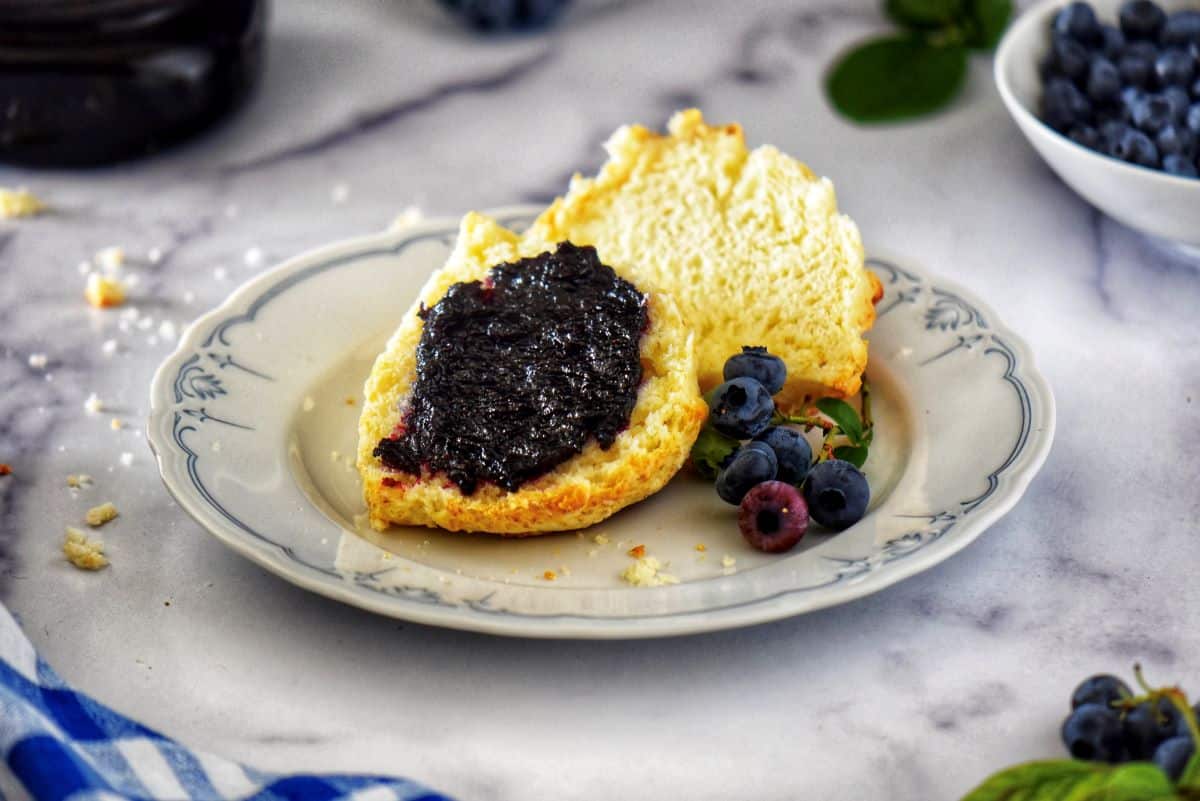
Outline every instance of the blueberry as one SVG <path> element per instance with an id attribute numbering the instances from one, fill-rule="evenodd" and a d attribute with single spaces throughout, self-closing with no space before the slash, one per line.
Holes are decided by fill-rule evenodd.
<path id="1" fill-rule="evenodd" d="M 1087 74 L 1090 58 L 1088 51 L 1084 46 L 1075 40 L 1063 37 L 1055 37 L 1052 47 L 1053 64 L 1062 75 L 1073 80 L 1083 80 Z"/>
<path id="2" fill-rule="evenodd" d="M 713 425 L 719 432 L 738 439 L 745 439 L 755 436 L 768 426 L 775 409 L 771 394 L 759 381 L 748 377 L 737 377 L 722 384 L 714 391 L 710 404 L 710 418 Z"/>
<path id="3" fill-rule="evenodd" d="M 1131 0 L 1121 6 L 1119 12 L 1119 21 L 1120 27 L 1125 36 L 1130 39 L 1155 39 L 1166 21 L 1166 14 L 1158 5 L 1150 0 Z"/>
<path id="4" fill-rule="evenodd" d="M 1111 150 L 1115 144 L 1125 133 L 1129 128 L 1128 124 L 1120 121 L 1111 121 L 1102 125 L 1099 129 L 1100 141 L 1098 149 L 1111 155 Z"/>
<path id="5" fill-rule="evenodd" d="M 721 499 L 737 506 L 754 486 L 774 479 L 777 471 L 777 460 L 772 450 L 765 443 L 751 442 L 739 448 L 728 465 L 719 472 L 715 484 L 716 491 Z"/>
<path id="6" fill-rule="evenodd" d="M 1073 141 L 1087 148 L 1094 150 L 1098 149 L 1101 143 L 1101 136 L 1098 130 L 1092 126 L 1078 125 L 1068 131 L 1068 137 Z"/>
<path id="7" fill-rule="evenodd" d="M 1158 133 L 1155 139 L 1155 143 L 1160 155 L 1164 158 L 1169 155 L 1180 155 L 1190 159 L 1194 155 L 1196 146 L 1196 135 L 1186 127 L 1170 124 Z"/>
<path id="8" fill-rule="evenodd" d="M 1150 95 L 1141 99 L 1137 104 L 1132 107 L 1132 121 L 1141 131 L 1155 135 L 1171 122 L 1173 111 L 1172 103 L 1161 95 Z"/>
<path id="9" fill-rule="evenodd" d="M 1115 100 L 1121 91 L 1121 84 L 1120 77 L 1117 67 L 1110 61 L 1103 57 L 1096 57 L 1090 64 L 1086 87 L 1088 96 L 1095 104 L 1103 104 Z"/>
<path id="10" fill-rule="evenodd" d="M 1193 56 L 1188 51 L 1178 47 L 1173 47 L 1163 51 L 1155 63 L 1155 73 L 1160 83 L 1164 86 L 1175 86 L 1188 87 L 1194 79 L 1196 70 Z"/>
<path id="11" fill-rule="evenodd" d="M 1177 709 L 1166 699 L 1160 698 L 1157 703 L 1145 702 L 1128 711 L 1123 720 L 1124 737 L 1127 751 L 1132 759 L 1138 760 L 1151 758 L 1160 744 L 1171 737 L 1176 736 L 1180 715 Z"/>
<path id="12" fill-rule="evenodd" d="M 533 28 L 542 26 L 550 22 L 565 7 L 569 4 L 569 0 L 440 0 L 441 4 L 472 27 L 481 30 L 499 30 L 517 28 Z"/>
<path id="13" fill-rule="evenodd" d="M 1098 40 L 1101 35 L 1100 28 L 1094 9 L 1087 2 L 1072 2 L 1057 14 L 1053 22 L 1053 29 L 1055 34 L 1060 36 L 1069 37 L 1081 43 L 1090 43 Z"/>
<path id="14" fill-rule="evenodd" d="M 1107 24 L 1101 25 L 1101 52 L 1107 58 L 1115 62 L 1120 56 L 1125 47 L 1126 43 L 1125 37 L 1117 27 Z"/>
<path id="15" fill-rule="evenodd" d="M 1186 719 L 1183 715 L 1179 715 L 1179 723 L 1177 727 L 1177 736 L 1191 737 L 1191 732 Z M 1193 706 L 1193 713 L 1200 721 L 1200 702 L 1199 702 Z"/>
<path id="16" fill-rule="evenodd" d="M 1042 98 L 1042 118 L 1053 128 L 1061 132 L 1065 132 L 1075 125 L 1089 123 L 1091 116 L 1091 105 L 1086 96 L 1069 81 L 1061 78 L 1056 78 L 1047 83 Z"/>
<path id="17" fill-rule="evenodd" d="M 1118 61 L 1118 70 L 1121 80 L 1128 86 L 1146 88 L 1150 85 L 1154 72 L 1154 62 L 1150 59 L 1130 54 L 1123 54 Z"/>
<path id="18" fill-rule="evenodd" d="M 1171 86 L 1166 88 L 1160 93 L 1167 102 L 1170 108 L 1169 112 L 1171 121 L 1182 122 L 1185 120 L 1190 103 L 1190 99 L 1187 93 L 1183 88 L 1176 86 Z"/>
<path id="19" fill-rule="evenodd" d="M 1128 56 L 1142 58 L 1151 62 L 1155 61 L 1160 53 L 1160 50 L 1154 41 L 1138 40 L 1128 41 L 1122 53 L 1123 56 Z"/>
<path id="20" fill-rule="evenodd" d="M 858 522 L 864 515 L 869 501 L 870 491 L 866 478 L 853 464 L 839 459 L 831 459 L 816 464 L 811 470 L 804 486 L 804 494 L 811 518 L 824 527 L 833 530 L 842 530 Z"/>
<path id="21" fill-rule="evenodd" d="M 1178 154 L 1169 154 L 1163 158 L 1162 167 L 1166 173 L 1180 177 L 1191 178 L 1200 177 L 1200 172 L 1190 158 L 1186 156 Z"/>
<path id="22" fill-rule="evenodd" d="M 1072 710 L 1088 704 L 1097 704 L 1111 709 L 1113 703 L 1133 696 L 1128 685 L 1118 677 L 1108 674 L 1099 674 L 1090 677 L 1078 685 L 1073 692 L 1071 702 Z"/>
<path id="23" fill-rule="evenodd" d="M 1133 122 L 1135 110 L 1144 100 L 1147 96 L 1146 93 L 1136 87 L 1130 86 L 1121 90 L 1119 97 L 1118 104 L 1121 115 L 1123 121 L 1129 123 Z"/>
<path id="24" fill-rule="evenodd" d="M 748 543 L 757 549 L 769 553 L 780 553 L 790 549 L 799 542 L 807 531 L 809 519 L 808 509 L 804 499 L 795 487 L 782 481 L 767 481 L 752 487 L 742 500 L 739 508 L 738 521 L 740 531 Z"/>
<path id="25" fill-rule="evenodd" d="M 1121 719 L 1117 711 L 1098 704 L 1089 703 L 1078 707 L 1065 719 L 1061 731 L 1062 740 L 1073 757 L 1082 760 L 1114 763 L 1122 760 L 1126 756 Z"/>
<path id="26" fill-rule="evenodd" d="M 1200 135 L 1200 101 L 1190 106 L 1186 114 L 1185 123 L 1189 130 L 1196 134 Z"/>
<path id="27" fill-rule="evenodd" d="M 1110 143 L 1107 151 L 1109 155 L 1127 162 L 1150 168 L 1157 168 L 1159 157 L 1157 149 L 1154 143 L 1145 133 L 1131 129 L 1127 129 L 1116 142 Z"/>
<path id="28" fill-rule="evenodd" d="M 723 376 L 726 381 L 739 377 L 750 377 L 760 382 L 772 396 L 783 388 L 787 375 L 787 368 L 782 359 L 767 352 L 765 347 L 744 346 L 741 353 L 730 357 L 726 362 L 723 369 Z"/>
<path id="29" fill-rule="evenodd" d="M 1159 40 L 1165 46 L 1185 46 L 1191 43 L 1200 43 L 1200 11 L 1194 10 L 1176 11 L 1169 15 L 1160 33 Z"/>
<path id="30" fill-rule="evenodd" d="M 1195 747 L 1190 737 L 1177 736 L 1163 742 L 1154 752 L 1153 761 L 1168 777 L 1173 782 L 1177 782 L 1195 751 Z"/>
<path id="31" fill-rule="evenodd" d="M 1190 93 L 1192 101 L 1200 101 L 1200 76 L 1193 83 L 1190 89 Z M 1196 59 L 1197 63 L 1200 64 L 1200 55 L 1198 55 Z"/>
<path id="32" fill-rule="evenodd" d="M 778 462 L 778 480 L 797 486 L 801 484 L 809 472 L 812 462 L 812 448 L 801 432 L 786 427 L 772 426 L 756 436 L 754 440 L 764 442 L 773 450 Z"/>

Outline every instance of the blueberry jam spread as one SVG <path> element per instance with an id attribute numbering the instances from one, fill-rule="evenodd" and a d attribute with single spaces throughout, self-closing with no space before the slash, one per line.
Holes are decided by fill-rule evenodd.
<path id="1" fill-rule="evenodd" d="M 628 425 L 642 377 L 639 341 L 648 324 L 645 296 L 600 261 L 594 248 L 563 242 L 555 252 L 492 267 L 486 280 L 454 284 L 437 304 L 420 312 L 425 324 L 416 355 L 416 378 L 400 424 L 391 437 L 381 440 L 374 452 L 387 468 L 413 474 L 442 472 L 468 496 L 485 480 L 511 492 L 581 452 L 590 437 L 606 450 Z"/>

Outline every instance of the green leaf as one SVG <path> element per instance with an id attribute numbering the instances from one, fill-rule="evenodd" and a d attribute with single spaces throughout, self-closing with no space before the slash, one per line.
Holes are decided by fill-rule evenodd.
<path id="1" fill-rule="evenodd" d="M 700 474 L 710 480 L 715 479 L 723 461 L 741 445 L 739 441 L 724 435 L 709 426 L 705 426 L 693 446 L 691 452 L 691 460 Z"/>
<path id="2" fill-rule="evenodd" d="M 835 457 L 849 462 L 861 469 L 868 457 L 868 448 L 864 446 L 840 446 L 833 449 L 833 453 Z"/>
<path id="3" fill-rule="evenodd" d="M 960 90 L 966 74 L 967 50 L 959 45 L 935 46 L 913 36 L 877 38 L 852 50 L 840 59 L 826 78 L 826 91 L 840 113 L 858 122 L 871 123 L 894 121 L 928 114 L 945 106 Z"/>
<path id="4" fill-rule="evenodd" d="M 963 10 L 963 0 L 886 0 L 885 13 L 900 26 L 924 29 L 944 27 L 958 19 Z"/>
<path id="5" fill-rule="evenodd" d="M 816 406 L 819 411 L 834 421 L 854 446 L 861 444 L 863 433 L 861 420 L 857 411 L 846 402 L 835 398 L 822 398 L 816 402 Z"/>
<path id="6" fill-rule="evenodd" d="M 967 44 L 974 49 L 991 50 L 996 46 L 1004 32 L 1012 16 L 1013 10 L 1012 0 L 968 0 L 968 18 L 970 22 Z"/>
<path id="7" fill-rule="evenodd" d="M 996 774 L 965 796 L 962 801 L 1080 801 L 1168 801 L 1179 798 L 1165 774 L 1151 763 L 1128 763 L 1118 766 L 1075 760 L 1057 760 L 1022 764 Z"/>

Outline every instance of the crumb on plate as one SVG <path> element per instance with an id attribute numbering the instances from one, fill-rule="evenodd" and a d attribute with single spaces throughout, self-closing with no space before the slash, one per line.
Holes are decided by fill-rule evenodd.
<path id="1" fill-rule="evenodd" d="M 609 538 L 603 534 L 596 534 L 592 540 L 598 545 L 605 545 L 610 542 Z"/>
<path id="2" fill-rule="evenodd" d="M 90 509 L 86 513 L 85 520 L 88 525 L 94 527 L 99 527 L 118 517 L 118 512 L 115 506 L 110 501 Z"/>
<path id="3" fill-rule="evenodd" d="M 542 578 L 547 581 L 552 581 L 556 580 L 557 576 L 554 570 L 547 570 L 543 573 Z"/>
<path id="4" fill-rule="evenodd" d="M 623 571 L 620 576 L 625 582 L 638 587 L 653 587 L 678 584 L 679 578 L 662 571 L 663 564 L 656 558 L 652 556 L 643 556 Z"/>
<path id="5" fill-rule="evenodd" d="M 71 564 L 80 569 L 94 571 L 106 566 L 110 563 L 103 552 L 104 545 L 102 541 L 90 538 L 82 531 L 73 527 L 67 527 L 62 549 L 64 555 Z"/>
<path id="6" fill-rule="evenodd" d="M 639 544 L 628 550 L 627 555 L 636 559 L 642 558 L 645 554 L 645 545 Z"/>

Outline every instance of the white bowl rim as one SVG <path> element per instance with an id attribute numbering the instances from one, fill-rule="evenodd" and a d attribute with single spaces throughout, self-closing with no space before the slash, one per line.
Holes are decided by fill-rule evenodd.
<path id="1" fill-rule="evenodd" d="M 997 48 L 993 66 L 993 77 L 1003 101 L 1011 114 L 1042 127 L 1060 143 L 1093 159 L 1098 167 L 1112 169 L 1129 175 L 1161 181 L 1168 185 L 1200 188 L 1200 179 L 1172 175 L 1161 170 L 1128 163 L 1086 147 L 1053 129 L 1027 108 L 1012 89 L 1007 75 L 1009 63 L 1016 57 L 1016 41 L 1027 28 L 1045 23 L 1052 11 L 1068 4 L 1072 0 L 1040 0 L 1015 19 L 1003 36 Z"/>

